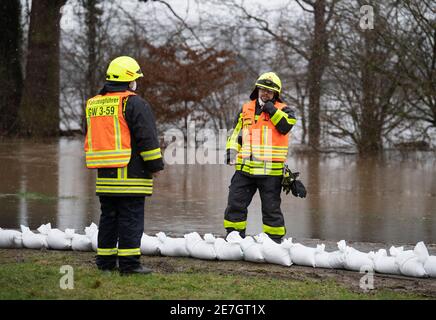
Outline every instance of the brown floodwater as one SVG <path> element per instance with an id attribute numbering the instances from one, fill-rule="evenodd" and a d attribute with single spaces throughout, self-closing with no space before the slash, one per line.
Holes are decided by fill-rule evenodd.
<path id="1" fill-rule="evenodd" d="M 308 198 L 302 199 L 282 193 L 282 210 L 285 216 L 287 237 L 398 243 L 414 243 L 421 240 L 427 243 L 436 243 L 436 158 L 434 152 L 403 153 L 391 151 L 384 153 L 381 157 L 361 159 L 355 155 L 333 154 L 314 155 L 291 152 L 288 161 L 290 168 L 301 172 L 301 179 L 308 189 Z M 79 233 L 92 222 L 99 223 L 99 202 L 95 194 L 95 171 L 85 169 L 82 139 L 61 139 L 48 142 L 37 142 L 25 140 L 1 140 L 0 148 L 0 227 L 18 229 L 21 223 L 34 229 L 48 222 L 60 229 L 75 228 Z M 213 165 L 168 165 L 155 182 L 154 195 L 146 200 L 145 215 L 145 233 L 152 234 L 162 231 L 170 234 L 179 235 L 194 231 L 224 236 L 223 213 L 226 206 L 228 188 L 234 168 L 221 164 Z M 262 231 L 260 198 L 257 192 L 249 208 L 247 234 L 256 234 Z"/>

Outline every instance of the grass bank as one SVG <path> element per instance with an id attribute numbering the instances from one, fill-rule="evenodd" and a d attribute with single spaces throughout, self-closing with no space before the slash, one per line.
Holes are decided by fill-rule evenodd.
<path id="1" fill-rule="evenodd" d="M 289 268 L 274 265 L 239 262 L 204 261 L 190 258 L 142 257 L 143 263 L 153 268 L 155 272 L 149 275 L 120 276 L 117 272 L 105 273 L 98 271 L 94 265 L 94 253 L 50 251 L 39 251 L 23 249 L 15 250 L 0 249 L 0 299 L 158 299 L 162 300 L 173 299 L 215 299 L 219 300 L 260 299 L 270 300 L 301 299 L 415 299 L 432 298 L 427 294 L 417 293 L 413 291 L 382 287 L 365 293 L 359 287 L 360 273 L 350 273 L 350 283 L 342 281 L 344 277 L 337 277 L 335 271 L 328 276 L 325 270 L 293 266 Z M 74 273 L 74 289 L 61 289 L 60 284 L 65 274 L 60 272 L 60 268 L 65 265 L 72 266 Z"/>

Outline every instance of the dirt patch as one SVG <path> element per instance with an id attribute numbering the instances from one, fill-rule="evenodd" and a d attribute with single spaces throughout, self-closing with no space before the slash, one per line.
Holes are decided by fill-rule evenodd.
<path id="1" fill-rule="evenodd" d="M 268 264 L 259 264 L 243 261 L 208 261 L 189 258 L 180 258 L 153 256 L 145 257 L 141 257 L 143 264 L 153 268 L 156 272 L 163 273 L 186 272 L 198 272 L 217 273 L 223 275 L 233 275 L 266 277 L 288 279 L 302 281 L 309 280 L 321 282 L 331 280 L 343 285 L 353 291 L 362 293 L 364 291 L 360 287 L 360 280 L 364 274 L 347 270 L 315 268 L 293 265 L 290 267 Z M 414 293 L 428 297 L 436 298 L 436 280 L 429 278 L 414 278 L 382 274 L 377 273 L 374 277 L 374 290 L 367 291 L 368 295 L 377 290 L 391 290 L 406 293 Z"/>
<path id="2" fill-rule="evenodd" d="M 152 268 L 155 272 L 163 274 L 180 273 L 213 273 L 223 275 L 235 275 L 259 277 L 265 277 L 303 281 L 311 280 L 319 282 L 334 281 L 345 286 L 354 292 L 364 292 L 360 287 L 360 281 L 363 274 L 347 270 L 315 268 L 294 265 L 287 267 L 264 263 L 255 263 L 243 261 L 210 261 L 191 258 L 152 256 L 142 256 L 141 261 L 145 265 Z M 94 268 L 94 253 L 84 252 L 67 252 L 47 250 L 9 249 L 0 249 L 0 264 L 7 263 L 20 263 L 32 261 L 52 264 L 60 259 L 73 265 Z M 366 292 L 371 294 L 379 290 L 391 290 L 404 293 L 412 293 L 436 299 L 436 278 L 415 278 L 375 273 L 374 278 L 374 289 Z M 367 244 L 353 245 L 353 247 L 367 252 L 370 246 Z M 386 247 L 372 244 L 373 250 Z M 430 252 L 434 253 L 435 246 L 428 246 Z M 310 241 L 298 241 L 310 246 Z M 331 244 L 325 244 L 332 248 Z"/>

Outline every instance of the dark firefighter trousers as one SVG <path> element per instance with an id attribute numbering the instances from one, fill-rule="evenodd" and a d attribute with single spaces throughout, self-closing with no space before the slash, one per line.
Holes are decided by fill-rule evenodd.
<path id="1" fill-rule="evenodd" d="M 144 209 L 145 197 L 100 196 L 101 213 L 98 236 L 98 246 L 96 262 L 98 268 L 104 270 L 110 270 L 116 268 L 117 258 L 120 271 L 127 271 L 136 268 L 140 266 L 140 245 L 142 236 L 144 229 Z"/>
<path id="2" fill-rule="evenodd" d="M 254 195 L 258 188 L 261 200 L 262 210 L 263 231 L 271 237 L 274 241 L 279 242 L 286 232 L 283 214 L 280 208 L 281 202 L 281 190 L 282 176 L 253 177 L 245 175 L 237 170 L 232 178 L 229 188 L 228 203 L 225 213 L 225 220 L 231 223 L 235 223 L 242 222 L 242 226 L 246 223 L 248 211 L 247 209 L 251 202 Z M 245 237 L 245 228 L 226 228 L 227 232 L 235 230 L 239 231 L 242 237 Z M 275 230 L 282 230 L 277 232 Z"/>

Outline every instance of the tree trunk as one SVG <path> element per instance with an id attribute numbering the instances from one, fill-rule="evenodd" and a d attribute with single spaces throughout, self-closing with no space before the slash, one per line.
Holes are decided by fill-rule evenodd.
<path id="1" fill-rule="evenodd" d="M 29 31 L 29 39 L 25 81 L 24 82 L 24 90 L 19 112 L 21 134 L 27 136 L 36 136 L 38 137 L 57 136 L 59 132 L 59 51 L 61 7 L 66 3 L 66 0 L 39 0 L 32 2 Z"/>
<path id="2" fill-rule="evenodd" d="M 359 154 L 371 154 L 379 152 L 382 148 L 382 139 L 381 126 L 379 116 L 379 110 L 376 99 L 376 83 L 377 76 L 373 64 L 377 63 L 378 59 L 376 50 L 377 46 L 375 39 L 376 35 L 374 31 L 370 30 L 365 30 L 363 33 L 363 46 L 362 51 L 364 52 L 361 63 L 362 85 L 362 115 L 360 127 L 361 132 L 358 146 Z"/>
<path id="3" fill-rule="evenodd" d="M 19 0 L 10 0 L 6 1 L 2 1 L 0 5 L 0 23 L 3 27 L 0 37 L 0 130 L 0 135 L 6 135 L 11 134 L 16 130 L 18 117 L 18 109 L 20 102 L 22 87 L 21 48 L 22 42 L 22 30 L 20 21 L 21 13 L 21 5 Z"/>
<path id="4" fill-rule="evenodd" d="M 327 40 L 325 15 L 326 11 L 326 7 L 325 0 L 317 0 L 314 4 L 314 35 L 308 69 L 309 103 L 309 145 L 315 148 L 319 148 L 320 138 L 320 110 L 321 88 L 321 82 L 327 61 Z"/>

